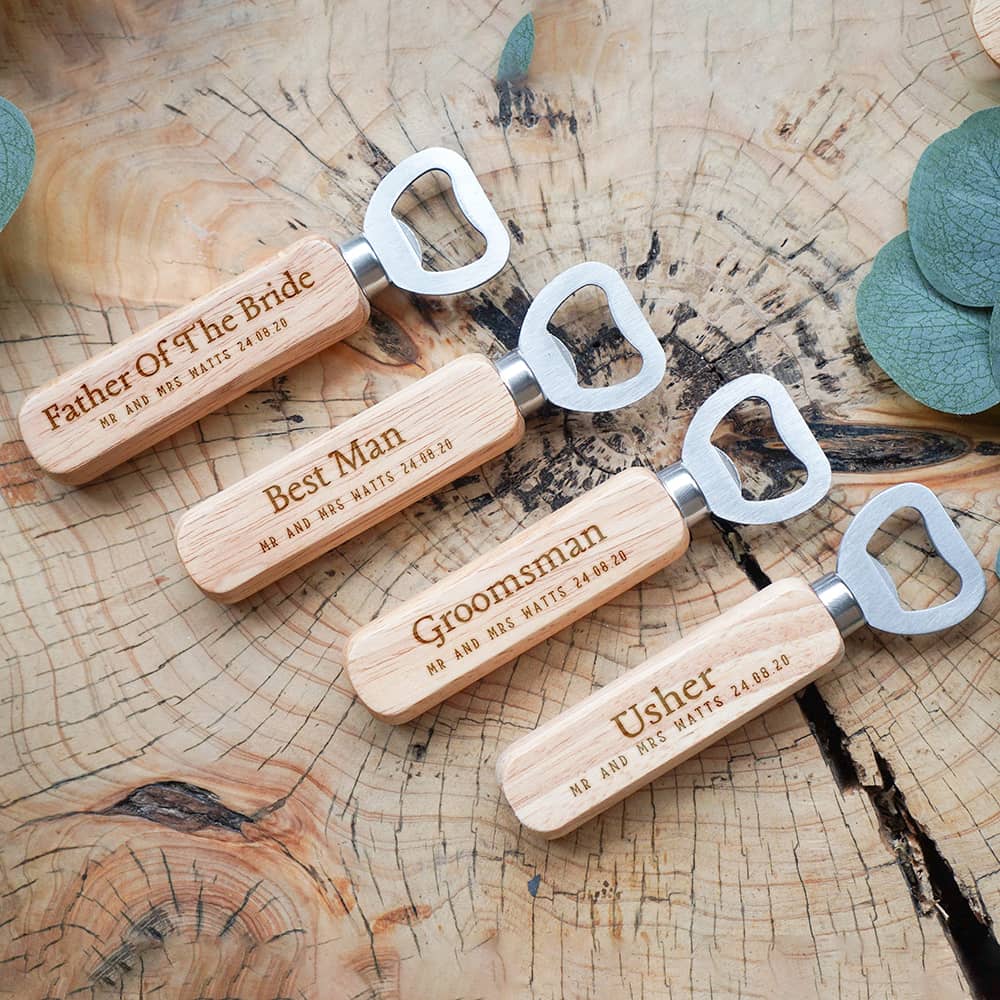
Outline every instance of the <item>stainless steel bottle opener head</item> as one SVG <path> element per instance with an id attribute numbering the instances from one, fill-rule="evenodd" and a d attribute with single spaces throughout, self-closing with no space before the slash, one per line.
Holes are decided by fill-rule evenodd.
<path id="1" fill-rule="evenodd" d="M 448 295 L 474 288 L 496 275 L 507 261 L 510 249 L 509 235 L 468 163 L 454 151 L 440 147 L 431 147 L 412 154 L 397 165 L 379 183 L 367 207 L 362 235 L 346 242 L 340 249 L 367 296 L 371 297 L 390 284 L 411 292 L 428 295 Z M 393 208 L 404 191 L 422 175 L 438 169 L 449 176 L 456 201 L 470 223 L 486 240 L 486 250 L 477 260 L 459 267 L 441 271 L 429 271 L 422 266 L 419 244 L 408 225 L 393 214 Z"/>
<path id="2" fill-rule="evenodd" d="M 967 618 L 982 602 L 986 586 L 983 570 L 935 494 L 924 485 L 905 482 L 885 490 L 870 499 L 855 516 L 844 535 L 839 549 L 836 573 L 827 575 L 815 584 L 814 588 L 845 634 L 866 623 L 879 630 L 905 635 L 920 635 L 944 630 Z M 928 536 L 939 554 L 959 576 L 960 592 L 945 603 L 925 609 L 909 610 L 902 607 L 896 586 L 887 570 L 868 550 L 870 540 L 890 516 L 910 507 L 920 514 Z"/>
<path id="3" fill-rule="evenodd" d="M 714 392 L 696 411 L 684 438 L 681 461 L 660 471 L 658 476 L 689 522 L 708 512 L 728 521 L 746 524 L 770 524 L 793 518 L 811 508 L 827 494 L 832 480 L 832 471 L 828 460 L 784 386 L 771 376 L 757 373 L 735 379 Z M 806 468 L 806 478 L 803 484 L 783 496 L 761 500 L 750 500 L 743 496 L 738 473 L 727 455 L 711 443 L 711 437 L 722 418 L 740 402 L 756 398 L 763 400 L 769 407 L 774 425 L 787 448 Z"/>
<path id="4" fill-rule="evenodd" d="M 585 412 L 610 411 L 631 405 L 649 394 L 662 380 L 666 367 L 665 352 L 621 276 L 613 268 L 599 262 L 583 262 L 572 267 L 553 278 L 534 298 L 523 320 L 517 348 L 497 361 L 496 366 L 523 414 L 527 415 L 540 407 L 545 400 L 563 408 Z M 612 317 L 622 336 L 641 355 L 642 365 L 638 374 L 610 386 L 590 387 L 580 385 L 576 363 L 569 349 L 548 330 L 548 324 L 561 305 L 575 292 L 587 286 L 599 287 L 605 292 Z"/>

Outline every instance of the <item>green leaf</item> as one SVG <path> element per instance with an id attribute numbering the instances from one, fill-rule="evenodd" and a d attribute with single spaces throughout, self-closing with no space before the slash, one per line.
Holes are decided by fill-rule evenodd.
<path id="1" fill-rule="evenodd" d="M 918 401 L 937 410 L 960 414 L 979 412 L 1000 402 L 1000 391 L 990 368 L 990 310 L 970 308 L 957 304 L 939 294 L 923 276 L 912 251 L 909 236 L 905 231 L 882 248 L 858 291 L 856 306 L 857 320 L 861 336 L 874 359 L 903 390 Z"/>
<path id="2" fill-rule="evenodd" d="M 35 159 L 35 144 L 33 134 L 25 116 L 12 104 L 0 96 L 0 231 L 4 228 L 23 197 L 32 173 Z"/>
<path id="3" fill-rule="evenodd" d="M 532 58 L 535 42 L 535 29 L 533 16 L 530 12 L 520 19 L 510 33 L 500 57 L 497 75 L 498 82 L 513 81 L 526 76 Z"/>
<path id="4" fill-rule="evenodd" d="M 964 305 L 990 307 L 1000 300 L 1000 107 L 974 113 L 962 125 L 936 139 L 921 155 L 909 189 L 908 224 L 914 254 L 925 277 L 941 294 Z"/>

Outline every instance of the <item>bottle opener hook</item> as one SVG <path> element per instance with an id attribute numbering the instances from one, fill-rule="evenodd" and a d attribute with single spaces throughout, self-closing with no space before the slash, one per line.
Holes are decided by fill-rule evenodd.
<path id="1" fill-rule="evenodd" d="M 904 635 L 919 635 L 941 631 L 967 618 L 983 600 L 986 585 L 983 570 L 936 495 L 923 484 L 903 483 L 886 489 L 870 499 L 855 516 L 843 536 L 838 555 L 836 572 L 823 577 L 813 588 L 823 601 L 845 635 L 866 623 L 879 630 Z M 924 609 L 905 609 L 901 603 L 896 585 L 884 567 L 868 550 L 868 543 L 889 518 L 909 507 L 920 515 L 928 536 L 942 559 L 954 570 L 960 581 L 960 592 L 947 602 Z"/>
<path id="2" fill-rule="evenodd" d="M 572 266 L 548 282 L 533 300 L 523 320 L 517 349 L 499 360 L 497 367 L 524 415 L 531 413 L 545 400 L 563 408 L 584 412 L 599 412 L 619 409 L 633 404 L 647 395 L 662 381 L 666 368 L 666 357 L 663 349 L 621 276 L 607 264 L 590 261 Z M 548 330 L 548 323 L 566 300 L 576 292 L 588 286 L 598 287 L 605 293 L 611 315 L 623 338 L 640 354 L 642 365 L 637 374 L 621 382 L 608 386 L 590 387 L 580 385 L 576 362 L 566 345 Z"/>
<path id="3" fill-rule="evenodd" d="M 698 408 L 685 435 L 680 462 L 660 471 L 660 479 L 690 523 L 708 511 L 726 521 L 743 524 L 769 524 L 791 519 L 814 506 L 828 493 L 832 479 L 831 465 L 785 387 L 776 379 L 760 372 L 737 378 L 718 389 Z M 711 437 L 721 420 L 739 403 L 759 398 L 768 405 L 774 425 L 784 444 L 806 469 L 806 478 L 802 485 L 782 496 L 759 500 L 746 499 L 742 494 L 739 478 L 731 459 L 711 443 Z"/>
<path id="4" fill-rule="evenodd" d="M 420 295 L 447 295 L 475 288 L 495 276 L 508 260 L 511 238 L 467 161 L 454 151 L 441 147 L 429 147 L 409 156 L 390 171 L 380 182 L 370 200 L 364 217 L 363 234 L 344 244 L 340 248 L 367 295 L 371 297 L 390 284 Z M 400 197 L 417 179 L 433 171 L 441 171 L 449 177 L 455 198 L 470 225 L 483 236 L 487 246 L 481 256 L 473 262 L 448 270 L 432 271 L 423 268 L 419 244 L 409 226 L 394 214 L 393 209 Z"/>

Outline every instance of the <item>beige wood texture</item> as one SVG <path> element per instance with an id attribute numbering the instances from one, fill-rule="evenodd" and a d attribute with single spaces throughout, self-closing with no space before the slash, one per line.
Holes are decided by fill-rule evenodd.
<path id="1" fill-rule="evenodd" d="M 407 722 L 681 557 L 690 538 L 682 515 L 652 470 L 635 468 L 620 473 L 552 513 L 356 632 L 346 645 L 345 662 L 348 677 L 365 706 L 381 719 L 396 723 Z"/>
<path id="2" fill-rule="evenodd" d="M 970 14 L 974 29 L 986 53 L 996 62 L 1000 62 L 1000 4 L 993 0 L 972 0 L 970 7 Z"/>
<path id="3" fill-rule="evenodd" d="M 23 442 L 44 471 L 75 485 L 87 482 L 337 341 L 357 331 L 368 320 L 369 303 L 336 246 L 324 238 L 305 237 L 264 262 L 61 375 L 30 395 L 21 408 L 19 423 Z"/>
<path id="4" fill-rule="evenodd" d="M 807 582 L 794 578 L 774 583 L 633 669 L 504 750 L 497 762 L 497 777 L 512 808 L 524 826 L 547 837 L 561 837 L 804 687 L 844 653 L 839 629 Z"/>
<path id="5" fill-rule="evenodd" d="M 525 80 L 497 86 L 496 60 L 527 5 L 508 2 L 97 3 L 7 4 L 0 19 L 0 92 L 25 110 L 38 137 L 38 164 L 25 201 L 0 236 L 0 993 L 14 996 L 439 998 L 918 1000 L 989 995 L 1000 892 L 1000 721 L 997 708 L 1000 590 L 991 568 L 1000 547 L 997 415 L 945 418 L 907 399 L 867 356 L 853 320 L 854 291 L 880 245 L 905 227 L 908 179 L 928 142 L 996 99 L 1000 72 L 978 44 L 962 0 L 795 3 L 538 2 L 533 63 Z M 826 573 L 852 512 L 883 486 L 916 477 L 938 492 L 989 574 L 983 609 L 946 635 L 912 640 L 861 630 L 846 640 L 844 659 L 796 698 L 776 706 L 563 838 L 548 841 L 519 824 L 495 782 L 496 756 L 509 745 L 772 581 Z M 404 727 L 378 722 L 356 698 L 342 668 L 348 635 L 641 458 L 656 468 L 676 459 L 691 413 L 722 379 L 756 369 L 778 374 L 805 409 L 836 470 L 831 499 L 784 526 L 730 529 L 702 521 L 682 558 Z M 415 148 L 437 143 L 465 152 L 512 235 L 511 265 L 481 290 L 437 301 L 386 292 L 365 328 L 147 450 L 88 487 L 68 490 L 29 458 L 15 418 L 28 393 L 306 235 L 354 236 L 379 178 Z M 617 266 L 670 354 L 665 384 L 635 407 L 607 416 L 539 412 L 520 445 L 236 606 L 200 593 L 175 555 L 174 530 L 184 511 L 463 354 L 510 350 L 528 302 L 552 275 L 586 257 Z M 787 462 L 757 408 L 726 421 L 719 437 L 758 494 L 787 484 Z M 554 317 L 594 379 L 630 373 L 625 352 L 584 293 Z M 882 557 L 917 604 L 948 586 L 918 529 L 907 527 Z M 408 216 L 436 267 L 463 261 L 471 248 L 448 205 L 424 194 Z"/>
<path id="6" fill-rule="evenodd" d="M 462 357 L 326 432 L 315 436 L 309 443 L 196 505 L 181 518 L 177 528 L 177 549 L 184 567 L 204 592 L 223 602 L 237 602 L 380 522 L 513 446 L 524 436 L 524 420 L 493 364 L 486 358 L 475 354 Z"/>

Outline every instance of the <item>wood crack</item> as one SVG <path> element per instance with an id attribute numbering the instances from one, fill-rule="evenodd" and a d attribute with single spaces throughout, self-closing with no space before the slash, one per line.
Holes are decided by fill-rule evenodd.
<path id="1" fill-rule="evenodd" d="M 859 789 L 867 794 L 875 810 L 882 836 L 906 882 L 915 910 L 920 918 L 935 913 L 977 1000 L 996 1000 L 1000 995 L 1000 946 L 991 917 L 980 897 L 972 899 L 926 827 L 912 813 L 887 759 L 872 747 L 879 778 L 875 784 L 862 780 L 862 773 L 849 750 L 849 737 L 842 729 L 814 683 L 797 693 L 796 699 L 841 792 Z M 735 526 L 716 521 L 733 558 L 758 590 L 772 583 Z"/>
<path id="2" fill-rule="evenodd" d="M 255 822 L 252 818 L 226 807 L 211 791 L 182 781 L 162 781 L 138 787 L 118 802 L 100 811 L 101 815 L 121 815 L 137 817 L 184 832 L 195 832 L 210 828 L 241 832 L 243 824 Z"/>

